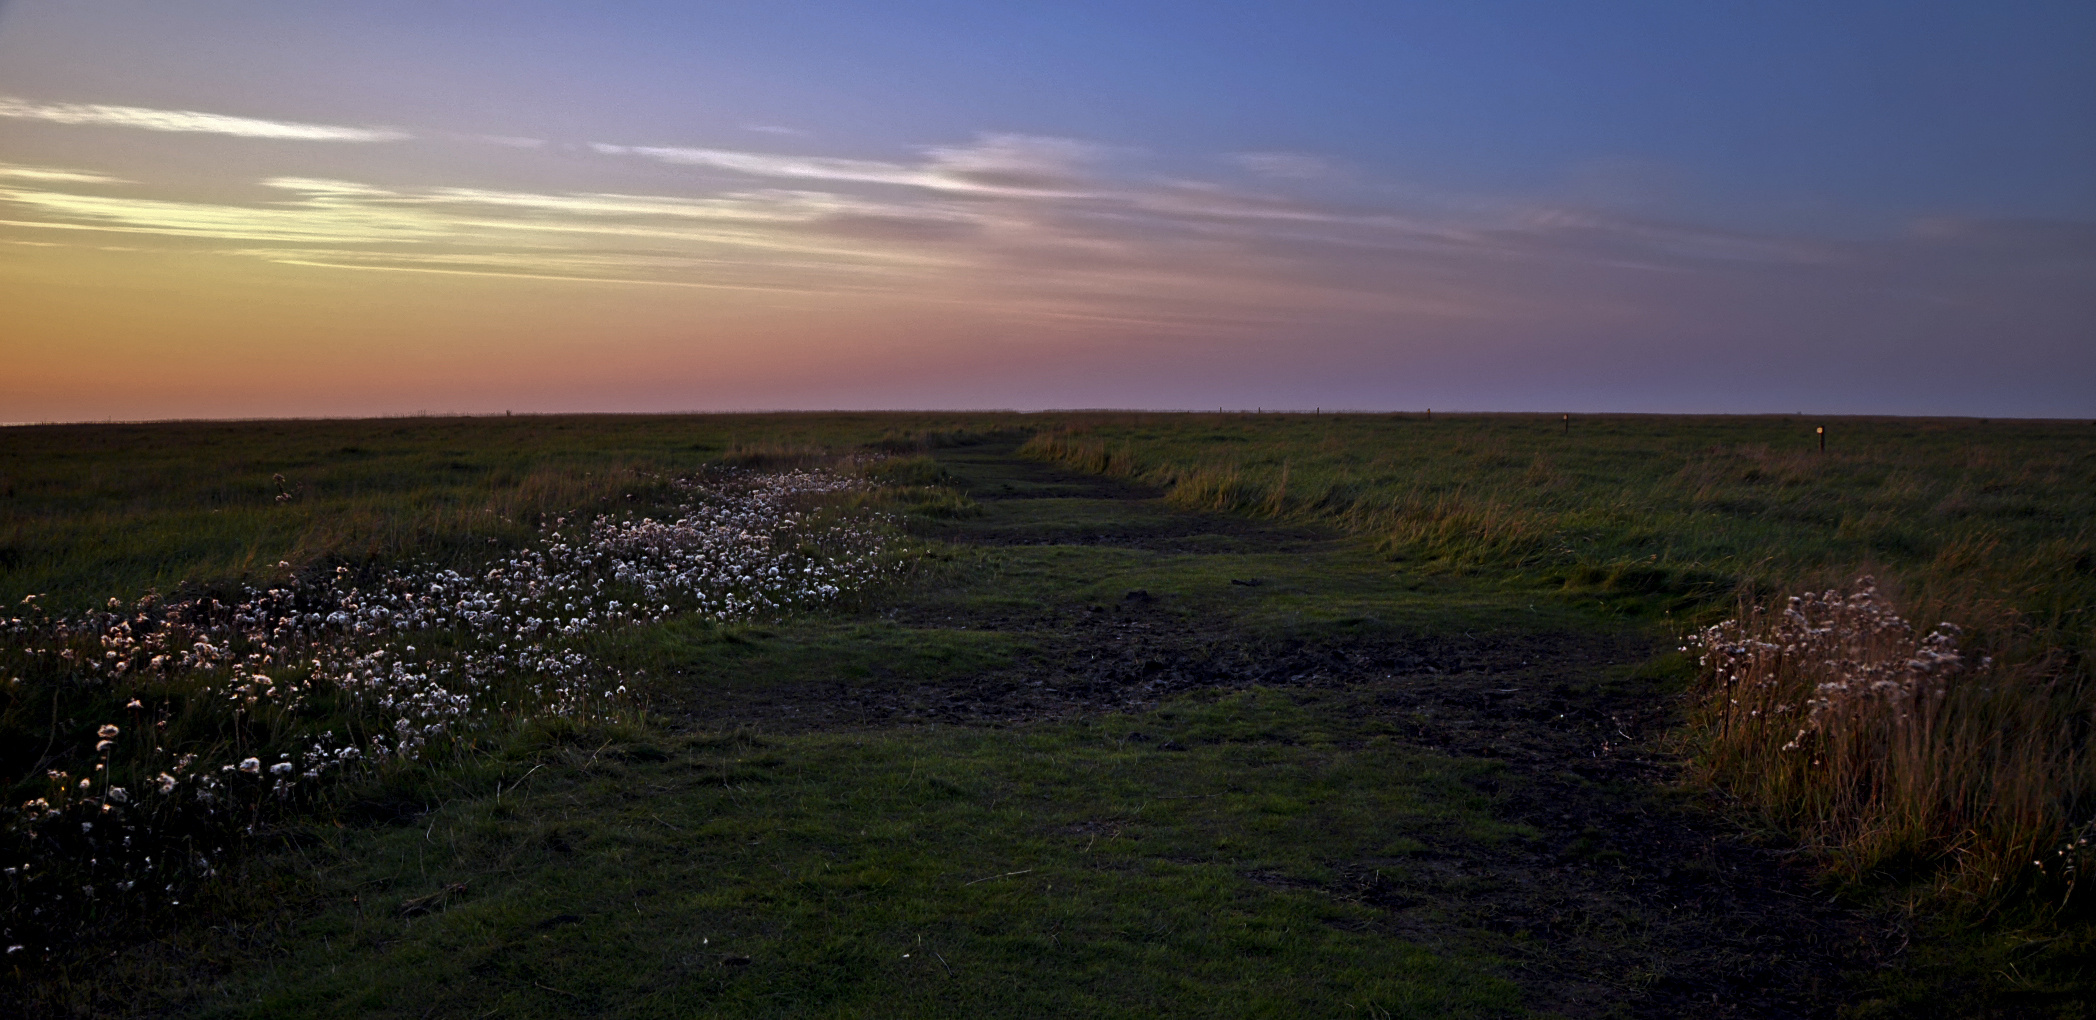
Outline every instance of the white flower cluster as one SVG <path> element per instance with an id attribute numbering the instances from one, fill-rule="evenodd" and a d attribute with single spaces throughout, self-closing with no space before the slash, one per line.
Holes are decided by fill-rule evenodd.
<path id="1" fill-rule="evenodd" d="M 370 577 L 341 566 L 325 578 L 248 591 L 235 605 L 208 598 L 159 603 L 151 597 L 76 621 L 0 617 L 0 645 L 90 688 L 185 691 L 189 710 L 129 701 L 130 727 L 102 726 L 91 776 L 51 770 L 51 791 L 8 813 L 32 842 L 43 830 L 67 829 L 69 841 L 100 840 L 94 828 L 180 804 L 216 813 L 291 795 L 299 786 L 346 767 L 419 757 L 436 741 L 507 719 L 555 716 L 583 719 L 617 715 L 633 701 L 623 677 L 591 659 L 582 638 L 609 628 L 686 616 L 721 622 L 768 618 L 823 605 L 903 568 L 888 546 L 893 530 L 875 515 L 824 509 L 825 498 L 866 484 L 835 474 L 798 471 L 780 474 L 739 473 L 673 483 L 681 503 L 659 518 L 633 515 L 550 520 L 536 542 L 477 572 L 409 567 Z M 219 763 L 162 748 L 172 714 L 220 705 L 229 723 L 213 745 L 251 748 Z M 112 758 L 131 743 L 132 788 L 115 786 Z M 18 882 L 38 866 L 27 860 L 7 876 Z M 253 753 L 271 742 L 285 751 Z M 304 738 L 268 737 L 305 730 Z M 324 720 L 338 727 L 311 733 Z"/>
<path id="2" fill-rule="evenodd" d="M 1968 668 L 1957 647 L 1961 629 L 1945 621 L 1923 636 L 1881 599 L 1872 578 L 1862 577 L 1850 594 L 1830 591 L 1791 597 L 1781 615 L 1772 619 L 1758 606 L 1743 618 L 1724 621 L 1699 632 L 1694 640 L 1702 670 L 1724 691 L 1732 712 L 1747 720 L 1803 713 L 1800 727 L 1783 749 L 1796 750 L 1810 733 L 1903 721 L 1946 692 L 1948 682 Z"/>
<path id="3" fill-rule="evenodd" d="M 542 540 L 471 576 L 451 569 L 403 569 L 361 582 L 344 566 L 323 584 L 293 584 L 257 591 L 233 606 L 211 598 L 156 607 L 151 600 L 91 620 L 103 654 L 81 665 L 104 678 L 225 671 L 205 692 L 244 714 L 294 715 L 316 691 L 339 692 L 382 715 L 386 728 L 366 737 L 369 752 L 379 758 L 418 750 L 432 737 L 484 723 L 491 713 L 589 715 L 615 704 L 625 687 L 566 641 L 607 627 L 695 614 L 719 621 L 770 617 L 826 603 L 891 571 L 882 522 L 869 516 L 826 514 L 810 508 L 814 498 L 864 486 L 858 479 L 825 473 L 797 471 L 673 483 L 686 502 L 665 518 L 600 516 L 586 521 L 557 518 L 542 528 Z M 528 689 L 502 704 L 481 697 L 499 680 L 527 679 Z M 401 639 L 434 631 L 423 651 Z"/>
<path id="4" fill-rule="evenodd" d="M 316 622 L 339 633 L 369 638 L 432 629 L 447 631 L 448 651 L 419 653 L 413 644 L 397 650 L 339 641 L 311 659 L 310 683 L 340 690 L 391 719 L 391 734 L 371 737 L 373 755 L 414 754 L 431 738 L 481 724 L 494 712 L 589 716 L 617 704 L 627 687 L 563 641 L 619 624 L 656 622 L 675 615 L 698 615 L 721 621 L 768 617 L 823 604 L 892 570 L 884 556 L 886 534 L 875 520 L 815 514 L 804 508 L 811 498 L 860 487 L 857 480 L 820 472 L 735 477 L 725 484 L 675 483 L 692 500 L 667 519 L 600 516 L 584 524 L 559 517 L 545 528 L 544 541 L 470 577 L 454 571 L 396 575 L 370 587 L 336 586 L 332 610 Z M 526 679 L 529 687 L 505 705 L 484 696 L 495 679 Z M 295 683 L 277 688 L 279 698 L 296 699 L 303 690 Z"/>

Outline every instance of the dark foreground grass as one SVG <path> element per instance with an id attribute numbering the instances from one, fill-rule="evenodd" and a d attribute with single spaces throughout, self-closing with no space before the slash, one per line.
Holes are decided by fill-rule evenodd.
<path id="1" fill-rule="evenodd" d="M 967 1016 L 1491 1016 L 1517 1013 L 1521 995 L 1474 947 L 1428 947 L 1379 932 L 1380 911 L 1323 894 L 1335 861 L 1368 862 L 1400 880 L 1429 841 L 1489 844 L 1530 835 L 1493 819 L 1487 798 L 1464 780 L 1496 772 L 1497 764 L 1422 753 L 1368 726 L 1297 705 L 1273 691 L 1252 691 L 1123 716 L 1006 731 L 941 727 L 870 733 L 762 737 L 747 733 L 576 744 L 555 764 L 502 794 L 445 806 L 410 828 L 346 833 L 304 853 L 317 869 L 307 914 L 286 936 L 290 954 L 263 973 L 233 980 L 207 1016 Z M 465 887 L 424 917 L 400 918 L 399 905 L 458 884 Z"/>

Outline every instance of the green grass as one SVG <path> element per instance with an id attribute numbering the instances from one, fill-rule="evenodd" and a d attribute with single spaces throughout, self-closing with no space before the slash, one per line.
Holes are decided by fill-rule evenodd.
<path id="1" fill-rule="evenodd" d="M 579 748 L 499 801 L 483 797 L 443 808 L 417 827 L 349 834 L 307 853 L 319 870 L 312 910 L 290 934 L 291 955 L 256 977 L 232 982 L 208 1016 L 618 1016 L 1300 1016 L 1304 1015 L 1491 1016 L 1517 1013 L 1521 993 L 1476 950 L 1434 950 L 1378 933 L 1376 911 L 1321 892 L 1341 865 L 1380 867 L 1400 877 L 1428 840 L 1494 844 L 1526 835 L 1490 817 L 1489 800 L 1462 781 L 1497 766 L 1427 754 L 1260 691 L 1133 716 L 1017 731 L 933 728 L 876 734 L 690 737 L 663 745 Z M 432 916 L 400 920 L 395 905 L 457 882 L 468 891 Z"/>
<path id="2" fill-rule="evenodd" d="M 1729 596 L 1736 582 L 1831 584 L 1873 569 L 1915 603 L 1991 601 L 2019 612 L 2079 649 L 2096 645 L 2096 425 L 2087 422 L 1765 417 L 1576 416 L 1567 428 L 1557 415 L 1262 415 L 1098 416 L 1037 437 L 1026 451 L 1057 463 L 1156 484 L 1176 506 L 1330 522 L 1376 541 L 1384 554 L 1428 572 L 1491 573 L 1634 606 L 1679 607 Z M 1828 428 L 1828 450 L 1817 450 L 1815 427 Z"/>
<path id="3" fill-rule="evenodd" d="M 1812 419 L 1578 416 L 1568 436 L 1556 416 L 1276 415 L 833 415 L 533 417 L 29 427 L 0 430 L 0 602 L 40 592 L 66 611 L 185 583 L 217 588 L 263 577 L 280 559 L 301 565 L 407 557 L 472 561 L 488 545 L 521 542 L 539 514 L 622 505 L 652 478 L 723 461 L 762 466 L 865 447 L 908 452 L 976 435 L 1043 430 L 1035 455 L 1159 485 L 1179 507 L 1323 519 L 1373 539 L 1388 554 L 1427 572 L 1513 572 L 1528 582 L 1647 607 L 1727 593 L 1733 580 L 1836 582 L 1860 567 L 1878 567 L 1912 588 L 1912 599 L 1994 598 L 2087 641 L 2096 594 L 2096 427 L 2087 423 L 1909 419 L 1832 419 L 1828 452 L 1815 450 Z M 884 480 L 935 489 L 938 469 L 919 458 Z M 296 498 L 280 504 L 276 473 Z"/>
<path id="4" fill-rule="evenodd" d="M 280 560 L 298 569 L 413 559 L 463 568 L 527 541 L 542 515 L 619 510 L 665 501 L 664 480 L 712 464 L 804 463 L 870 446 L 908 451 L 997 425 L 984 416 L 840 414 L 709 416 L 567 416 L 35 426 L 0 429 L 0 605 L 40 593 L 54 612 L 75 613 L 116 597 L 129 601 L 153 589 L 169 595 L 182 586 L 214 592 L 281 579 Z"/>
<path id="5" fill-rule="evenodd" d="M 2086 423 L 1836 420 L 1824 457 L 1800 419 L 1631 418 L 1464 417 L 1072 414 L 571 418 L 106 426 L 0 430 L 0 598 L 46 590 L 61 608 L 183 583 L 209 590 L 256 577 L 254 563 L 465 562 L 523 540 L 534 514 L 645 503 L 649 478 L 718 463 L 783 468 L 861 449 L 887 452 L 877 499 L 923 541 L 916 577 L 828 615 L 726 627 L 680 620 L 585 639 L 599 661 L 648 678 L 646 718 L 615 726 L 539 725 L 482 740 L 441 766 L 383 777 L 272 831 L 186 914 L 153 915 L 95 956 L 14 971 L 25 1002 L 51 1015 L 334 1016 L 1370 1016 L 1679 1015 L 1720 994 L 1729 1010 L 1761 987 L 1870 1016 L 2082 1016 L 2090 1000 L 2086 921 L 1962 914 L 1898 896 L 1900 875 L 1817 887 L 1803 870 L 1762 870 L 1652 758 L 1687 747 L 1676 706 L 1695 671 L 1681 656 L 1652 657 L 1677 624 L 1726 612 L 1736 585 L 1833 581 L 1872 568 L 1928 606 L 1985 605 L 2030 651 L 2087 670 L 2096 431 Z M 1162 501 L 1013 459 L 1011 446 L 1035 429 L 1033 457 L 1153 487 Z M 1152 676 L 1192 679 L 1132 708 L 1090 693 Z M 1861 944 L 1903 924 L 1913 941 L 1906 954 L 1858 955 Z M 1784 921 L 1733 906 L 1754 896 L 1820 920 Z M 414 918 L 397 908 L 457 883 L 466 888 Z M 277 504 L 276 472 L 301 493 Z"/>
<path id="6" fill-rule="evenodd" d="M 134 911 L 191 895 L 194 878 L 252 833 L 335 801 L 311 756 L 351 748 L 360 756 L 387 753 L 372 736 L 429 721 L 330 678 L 318 659 L 359 641 L 321 633 L 320 620 L 337 606 L 313 594 L 343 576 L 379 587 L 397 567 L 478 567 L 547 539 L 541 514 L 663 514 L 687 498 L 671 482 L 703 466 L 783 460 L 826 463 L 873 445 L 905 451 L 954 435 L 940 420 L 841 416 L 765 429 L 759 419 L 592 419 L 186 424 L 8 430 L 5 586 L 31 592 L 0 617 L 0 776 L 0 853 L 11 870 L 0 891 L 6 942 L 42 956 L 121 927 Z M 304 591 L 303 623 L 229 625 L 222 612 L 207 636 L 270 675 L 245 701 L 229 694 L 239 669 L 183 667 L 211 605 L 247 601 L 247 584 Z M 505 668 L 499 676 L 449 681 L 474 703 L 461 720 L 469 739 L 499 738 L 522 719 L 552 709 L 534 669 Z M 592 719 L 631 711 L 607 673 L 597 669 L 559 711 Z M 394 662 L 418 641 L 425 656 L 496 652 L 440 629 L 393 642 Z M 902 477 L 867 498 L 906 510 L 943 492 L 932 478 Z M 637 602 L 638 587 L 599 577 L 597 596 Z M 294 773 L 272 794 L 261 761 Z M 152 606 L 122 598 L 157 588 L 171 597 Z M 247 759 L 222 792 L 201 785 Z M 626 626 L 581 645 L 619 647 Z M 896 456 L 878 467 L 924 467 L 924 457 Z M 122 615 L 84 620 L 80 610 L 105 604 Z M 437 758 L 451 754 L 449 729 L 431 741 Z"/>
<path id="7" fill-rule="evenodd" d="M 1869 574 L 1911 620 L 1960 624 L 1967 658 L 1991 660 L 1929 725 L 1908 735 L 1898 771 L 1797 761 L 1793 719 L 1746 751 L 1734 746 L 1727 708 L 1744 698 L 1711 675 L 1702 728 L 1685 731 L 1712 776 L 1815 845 L 1827 863 L 1854 877 L 1923 883 L 1986 910 L 2006 903 L 2067 905 L 2088 890 L 2074 875 L 2096 864 L 2096 757 L 2088 752 L 2088 721 L 2096 712 L 2096 422 L 1755 418 L 1289 415 L 1097 418 L 1036 436 L 1024 450 L 1044 460 L 1157 485 L 1174 506 L 1331 524 L 1374 542 L 1381 555 L 1424 576 L 1464 577 L 1469 588 L 1557 592 L 1636 617 L 1678 612 L 1682 623 L 1711 621 L 1751 594 L 1846 587 Z M 1834 672 L 1823 670 L 1759 705 L 1754 714 L 1798 710 Z"/>
<path id="8" fill-rule="evenodd" d="M 759 696 L 778 684 L 818 677 L 843 689 L 899 683 L 944 682 L 1003 666 L 1025 650 L 1025 643 L 1006 634 L 902 626 L 878 619 L 814 619 L 779 625 L 723 627 L 680 620 L 605 642 L 601 659 L 629 671 L 643 670 L 676 686 L 671 703 L 696 697 Z"/>

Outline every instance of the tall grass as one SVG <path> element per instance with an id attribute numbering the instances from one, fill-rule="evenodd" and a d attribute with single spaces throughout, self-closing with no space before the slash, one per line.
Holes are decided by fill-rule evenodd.
<path id="1" fill-rule="evenodd" d="M 1780 609 L 1747 601 L 1736 616 L 1697 634 L 1701 679 L 1693 709 L 1700 772 L 1795 831 L 1838 872 L 1858 878 L 1880 873 L 1932 875 L 1942 888 L 1991 905 L 2023 892 L 2065 908 L 2087 899 L 2086 872 L 2096 861 L 2096 758 L 2089 753 L 2090 728 L 2096 721 L 2096 689 L 2055 655 L 2024 648 L 2011 620 L 1994 619 L 1972 629 L 1946 621 L 1922 631 L 1900 615 L 1867 576 L 1848 589 L 1792 595 Z M 1950 610 L 1971 618 L 1970 606 Z"/>

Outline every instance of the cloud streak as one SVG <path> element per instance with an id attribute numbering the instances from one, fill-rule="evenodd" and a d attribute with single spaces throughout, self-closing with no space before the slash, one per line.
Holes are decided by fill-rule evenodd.
<path id="1" fill-rule="evenodd" d="M 129 128 L 162 132 L 211 134 L 258 139 L 367 143 L 401 141 L 413 136 L 394 129 L 353 127 L 260 119 L 204 112 L 101 104 L 39 103 L 11 96 L 0 96 L 0 117 L 40 121 L 57 124 Z"/>
<path id="2" fill-rule="evenodd" d="M 980 136 L 972 145 L 927 148 L 924 161 L 910 163 L 844 158 L 795 156 L 720 149 L 592 144 L 591 148 L 602 155 L 635 155 L 673 165 L 703 167 L 752 177 L 846 184 L 892 185 L 941 192 L 974 195 L 1073 196 L 1085 193 L 1085 166 L 1103 155 L 1101 148 L 1077 140 L 1010 134 Z"/>
<path id="3" fill-rule="evenodd" d="M 79 184 L 118 184 L 131 183 L 123 179 L 100 173 L 67 169 L 0 163 L 0 177 L 50 183 Z"/>
<path id="4" fill-rule="evenodd" d="M 1842 308 L 1851 321 L 1890 316 L 1870 301 L 1924 301 L 1979 309 L 2011 290 L 2051 309 L 2066 283 L 2096 287 L 2096 234 L 1951 222 L 1920 224 L 1913 236 L 1866 243 L 1747 233 L 1509 200 L 1395 205 L 1332 199 L 1329 174 L 1292 191 L 1318 165 L 1301 158 L 1234 161 L 1264 181 L 1257 186 L 1133 175 L 1105 148 L 1078 140 L 991 134 L 898 160 L 596 144 L 598 155 L 698 171 L 648 193 L 446 184 L 405 188 L 323 176 L 268 176 L 246 200 L 155 194 L 90 170 L 0 165 L 0 223 L 24 241 L 119 232 L 190 252 L 309 268 L 797 295 L 858 296 L 1053 328 L 1191 337 L 1357 334 L 1641 335 L 1687 328 L 1748 333 L 1760 322 L 1774 335 L 1813 336 L 1813 309 Z M 2027 257 L 2042 234 L 2044 258 Z"/>
<path id="5" fill-rule="evenodd" d="M 1249 152 L 1232 155 L 1231 161 L 1248 172 L 1265 178 L 1310 180 L 1327 176 L 1334 172 L 1331 164 L 1323 158 L 1307 154 L 1286 152 Z"/>

